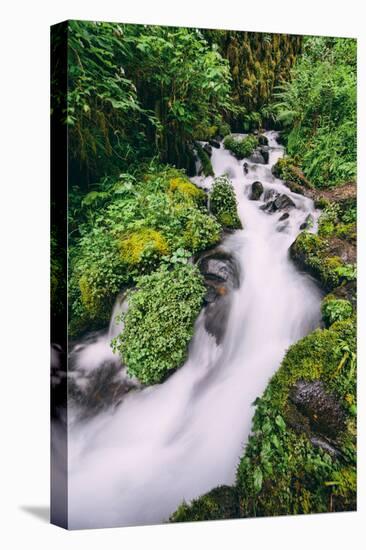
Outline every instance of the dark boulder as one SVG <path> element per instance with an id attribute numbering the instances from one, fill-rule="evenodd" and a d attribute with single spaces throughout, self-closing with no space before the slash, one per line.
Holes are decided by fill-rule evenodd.
<path id="1" fill-rule="evenodd" d="M 217 139 L 210 139 L 209 141 L 209 145 L 210 145 L 215 148 L 220 148 L 220 143 L 219 139 L 215 138 Z"/>
<path id="2" fill-rule="evenodd" d="M 240 284 L 240 267 L 235 257 L 222 248 L 218 248 L 204 254 L 198 261 L 198 266 L 203 276 L 207 290 L 204 300 L 206 305 L 204 314 L 205 318 L 205 327 L 209 334 L 215 337 L 217 344 L 221 342 L 225 334 L 232 300 L 232 290 L 238 288 Z"/>
<path id="3" fill-rule="evenodd" d="M 243 166 L 243 170 L 244 174 L 248 174 L 249 168 L 248 163 L 246 162 L 244 162 Z"/>
<path id="4" fill-rule="evenodd" d="M 308 419 L 308 424 L 312 432 L 332 438 L 336 438 L 345 427 L 345 414 L 335 395 L 326 390 L 323 382 L 319 380 L 311 381 L 298 380 L 290 392 L 289 399 L 299 412 Z"/>
<path id="5" fill-rule="evenodd" d="M 262 154 L 259 149 L 255 149 L 251 155 L 250 154 L 249 160 L 250 162 L 258 164 L 266 164 L 265 160 Z"/>
<path id="6" fill-rule="evenodd" d="M 262 183 L 260 181 L 256 181 L 251 185 L 251 189 L 250 200 L 259 200 L 264 190 Z"/>
<path id="7" fill-rule="evenodd" d="M 210 156 L 212 155 L 212 146 L 208 143 L 207 143 L 203 146 L 203 150 Z"/>
<path id="8" fill-rule="evenodd" d="M 285 220 L 289 218 L 289 213 L 286 212 L 282 214 L 278 221 L 280 222 Z"/>
<path id="9" fill-rule="evenodd" d="M 268 146 L 263 146 L 259 148 L 259 150 L 264 159 L 266 165 L 269 161 L 269 152 L 270 150 Z"/>
<path id="10" fill-rule="evenodd" d="M 264 200 L 267 201 L 272 200 L 280 195 L 279 194 L 275 189 L 268 188 L 270 189 L 266 189 L 264 193 Z"/>
<path id="11" fill-rule="evenodd" d="M 308 214 L 304 221 L 300 226 L 300 230 L 304 230 L 312 227 L 314 223 L 314 219 L 312 215 L 310 214 Z"/>
<path id="12" fill-rule="evenodd" d="M 313 446 L 318 448 L 329 454 L 333 458 L 338 458 L 342 456 L 338 439 L 346 426 L 346 416 L 338 400 L 335 395 L 326 390 L 323 382 L 319 380 L 311 381 L 298 380 L 289 393 L 289 398 L 287 406 L 286 419 L 287 424 L 298 434 L 305 434 L 309 439 Z"/>
<path id="13" fill-rule="evenodd" d="M 289 196 L 285 194 L 282 194 L 276 198 L 274 202 L 275 208 L 277 210 L 282 210 L 286 208 L 292 208 L 296 206 L 295 204 Z"/>
<path id="14" fill-rule="evenodd" d="M 205 280 L 216 281 L 220 284 L 224 283 L 228 284 L 233 288 L 239 288 L 239 283 L 240 271 L 237 262 L 231 254 L 221 249 L 215 249 L 208 254 L 202 257 L 198 262 L 199 268 Z"/>
<path id="15" fill-rule="evenodd" d="M 279 195 L 277 194 L 274 199 L 267 202 L 259 208 L 269 213 L 272 213 L 281 210 L 289 209 L 295 207 L 295 203 L 293 202 L 291 198 L 284 194 Z"/>
<path id="16" fill-rule="evenodd" d="M 268 146 L 269 142 L 267 137 L 265 135 L 261 134 L 258 137 L 258 141 L 259 145 L 261 145 Z"/>

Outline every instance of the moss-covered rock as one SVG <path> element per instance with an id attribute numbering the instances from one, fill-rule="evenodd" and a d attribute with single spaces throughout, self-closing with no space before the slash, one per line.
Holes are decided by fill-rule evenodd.
<path id="1" fill-rule="evenodd" d="M 202 172 L 206 177 L 209 176 L 214 176 L 214 174 L 210 158 L 208 154 L 201 145 L 201 144 L 197 142 L 195 146 L 197 154 L 198 157 L 201 163 L 201 168 Z"/>
<path id="2" fill-rule="evenodd" d="M 274 176 L 284 181 L 289 188 L 294 192 L 302 194 L 308 190 L 313 188 L 312 184 L 306 178 L 301 170 L 290 157 L 283 157 L 278 160 L 276 164 L 272 168 L 272 172 Z"/>
<path id="3" fill-rule="evenodd" d="M 171 266 L 164 265 L 150 275 L 146 275 L 137 279 L 136 290 L 129 292 L 128 297 L 129 308 L 124 317 L 124 331 L 113 340 L 113 349 L 120 354 L 129 374 L 136 377 L 144 384 L 153 384 L 162 382 L 166 377 L 183 364 L 187 354 L 188 345 L 193 333 L 194 323 L 202 306 L 205 289 L 202 277 L 197 267 L 187 263 L 175 263 Z"/>
<path id="4" fill-rule="evenodd" d="M 257 136 L 253 135 L 249 135 L 241 138 L 233 135 L 227 135 L 224 140 L 224 145 L 225 149 L 229 150 L 239 160 L 250 157 L 256 148 L 258 144 L 258 140 Z"/>
<path id="5" fill-rule="evenodd" d="M 349 266 L 352 266 L 355 259 L 355 249 L 336 237 L 329 239 L 305 231 L 300 233 L 290 248 L 290 256 L 299 267 L 313 276 L 319 281 L 323 288 L 329 291 L 337 287 L 352 276 Z"/>
<path id="6" fill-rule="evenodd" d="M 174 523 L 179 522 L 206 521 L 212 520 L 229 519 L 234 518 L 239 516 L 239 501 L 237 492 L 235 487 L 227 486 L 220 486 L 188 504 L 183 502 L 169 520 Z"/>
<path id="7" fill-rule="evenodd" d="M 356 465 L 355 411 L 356 389 L 355 360 L 356 334 L 354 320 L 350 320 L 334 323 L 331 329 L 317 330 L 295 344 L 288 351 L 280 368 L 271 381 L 261 399 L 257 400 L 257 407 L 253 423 L 253 431 L 238 469 L 238 486 L 242 516 L 258 516 L 320 512 L 355 509 L 356 503 L 355 483 Z M 317 387 L 326 388 L 325 395 L 329 394 L 329 403 L 334 402 L 341 412 L 330 427 L 331 419 L 328 414 L 322 417 L 332 430 L 324 428 L 314 414 L 317 404 L 315 392 L 309 402 L 308 411 L 294 407 L 293 391 L 299 381 L 313 383 Z M 328 410 L 324 403 L 318 395 L 319 410 Z M 336 447 L 336 454 L 331 453 L 332 445 Z M 333 439 L 329 444 L 329 433 Z M 319 445 L 319 439 L 323 440 L 323 445 Z M 342 423 L 337 421 L 342 415 Z M 315 431 L 318 437 L 312 437 Z"/>
<path id="8" fill-rule="evenodd" d="M 227 176 L 221 176 L 215 179 L 210 196 L 210 206 L 212 214 L 216 217 L 219 223 L 226 229 L 241 229 L 242 225 L 237 210 L 237 201 L 233 187 Z"/>

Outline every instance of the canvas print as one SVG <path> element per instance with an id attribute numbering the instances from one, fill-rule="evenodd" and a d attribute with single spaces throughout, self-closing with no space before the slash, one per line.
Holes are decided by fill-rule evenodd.
<path id="1" fill-rule="evenodd" d="M 356 39 L 69 20 L 52 27 L 51 36 L 51 253 L 52 419 L 51 522 L 72 529 L 79 529 L 346 511 L 356 510 Z"/>

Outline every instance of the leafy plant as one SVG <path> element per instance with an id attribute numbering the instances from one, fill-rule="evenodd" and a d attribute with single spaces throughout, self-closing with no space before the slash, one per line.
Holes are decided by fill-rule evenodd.
<path id="1" fill-rule="evenodd" d="M 277 101 L 274 107 L 278 120 L 283 124 L 287 138 L 287 152 L 296 158 L 306 177 L 318 187 L 334 186 L 355 179 L 356 173 L 356 43 L 354 39 L 310 37 L 304 40 L 304 51 L 291 71 L 291 78 L 280 86 L 276 96 Z"/>
<path id="2" fill-rule="evenodd" d="M 351 317 L 353 313 L 353 309 L 352 305 L 348 300 L 342 299 L 336 299 L 333 295 L 329 295 L 322 301 L 321 311 L 323 320 L 326 326 L 328 327 L 337 321 L 344 320 Z"/>
<path id="3" fill-rule="evenodd" d="M 234 155 L 239 160 L 250 156 L 258 144 L 258 138 L 252 134 L 242 138 L 229 135 L 224 138 L 224 145 L 225 149 L 230 150 Z"/>
<path id="4" fill-rule="evenodd" d="M 242 225 L 237 210 L 237 202 L 233 186 L 227 177 L 228 176 L 220 176 L 214 180 L 214 181 L 210 195 L 210 205 L 211 211 L 216 217 L 219 223 L 224 227 L 231 229 L 241 229 Z"/>
<path id="5" fill-rule="evenodd" d="M 113 349 L 118 352 L 126 365 L 130 375 L 135 376 L 145 384 L 153 384 L 161 382 L 174 370 L 182 365 L 187 353 L 187 347 L 193 333 L 193 325 L 201 307 L 205 290 L 199 270 L 193 265 L 173 262 L 171 271 L 166 264 L 150 275 L 143 276 L 137 279 L 136 290 L 129 293 L 129 308 L 124 317 L 124 330 L 113 342 Z"/>

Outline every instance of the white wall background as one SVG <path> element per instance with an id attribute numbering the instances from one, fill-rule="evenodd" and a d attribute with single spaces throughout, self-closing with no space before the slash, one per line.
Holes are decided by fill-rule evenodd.
<path id="1" fill-rule="evenodd" d="M 355 36 L 359 37 L 359 120 L 366 123 L 365 108 L 366 35 L 361 1 L 315 0 L 240 1 L 228 0 L 218 3 L 206 0 L 162 1 L 138 0 L 123 2 L 109 0 L 9 1 L 2 2 L 0 38 L 1 42 L 0 123 L 1 154 L 0 173 L 0 234 L 1 238 L 0 297 L 1 340 L 0 355 L 0 465 L 0 542 L 3 549 L 24 548 L 50 549 L 141 548 L 254 548 L 309 549 L 328 548 L 334 549 L 360 548 L 365 527 L 365 373 L 365 274 L 364 265 L 366 204 L 365 199 L 365 129 L 359 123 L 359 222 L 360 256 L 359 267 L 360 296 L 359 375 L 361 405 L 359 409 L 359 513 L 294 517 L 108 530 L 75 532 L 64 532 L 24 510 L 24 506 L 44 509 L 48 505 L 49 487 L 48 287 L 49 173 L 49 25 L 68 18 L 93 19 L 262 31 Z"/>

